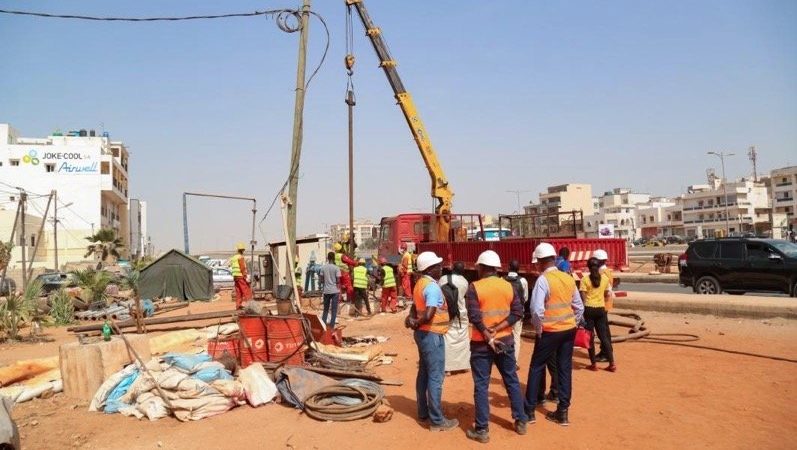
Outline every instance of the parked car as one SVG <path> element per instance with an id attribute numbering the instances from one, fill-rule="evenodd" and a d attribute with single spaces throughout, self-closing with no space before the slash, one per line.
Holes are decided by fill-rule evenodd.
<path id="1" fill-rule="evenodd" d="M 233 276 L 231 270 L 223 268 L 213 268 L 213 280 L 214 288 L 218 289 L 221 288 L 229 288 L 233 287 L 234 283 Z"/>
<path id="2" fill-rule="evenodd" d="M 686 242 L 684 238 L 682 236 L 676 235 L 666 236 L 665 241 L 669 244 L 682 244 Z"/>
<path id="3" fill-rule="evenodd" d="M 51 272 L 38 275 L 33 281 L 36 282 L 40 282 L 42 286 L 41 295 L 46 296 L 50 294 L 51 292 L 56 291 L 63 287 L 71 287 L 77 285 L 72 275 L 64 272 Z"/>
<path id="4" fill-rule="evenodd" d="M 5 278 L 0 286 L 0 296 L 8 296 L 12 292 L 16 291 L 16 283 L 13 279 L 9 278 Z"/>
<path id="5" fill-rule="evenodd" d="M 681 285 L 693 288 L 694 292 L 701 294 L 718 294 L 723 292 L 738 295 L 753 291 L 789 293 L 792 297 L 797 297 L 797 245 L 784 240 L 749 238 L 720 238 L 698 240 L 690 243 L 685 253 L 679 257 L 679 281 Z"/>

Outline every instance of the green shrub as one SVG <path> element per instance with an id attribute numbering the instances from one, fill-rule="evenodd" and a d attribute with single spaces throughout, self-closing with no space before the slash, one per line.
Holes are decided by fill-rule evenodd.
<path id="1" fill-rule="evenodd" d="M 50 315 L 56 325 L 66 325 L 72 323 L 74 320 L 74 305 L 72 299 L 64 289 L 61 289 L 51 294 L 50 298 L 51 306 Z"/>

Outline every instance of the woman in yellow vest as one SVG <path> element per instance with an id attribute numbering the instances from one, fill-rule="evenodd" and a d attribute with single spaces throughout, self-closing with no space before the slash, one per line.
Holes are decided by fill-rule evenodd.
<path id="1" fill-rule="evenodd" d="M 606 307 L 606 301 L 611 298 L 609 276 L 600 271 L 601 261 L 596 258 L 590 258 L 588 262 L 589 276 L 583 277 L 580 282 L 580 290 L 582 299 L 584 303 L 584 310 L 585 328 L 593 333 L 588 350 L 591 364 L 588 368 L 593 371 L 597 371 L 594 343 L 594 336 L 596 332 L 604 346 L 605 355 L 610 365 L 605 369 L 611 372 L 615 372 L 616 368 L 611 340 L 611 335 Z"/>
<path id="2" fill-rule="evenodd" d="M 613 290 L 614 284 L 614 277 L 613 272 L 607 265 L 609 257 L 607 252 L 602 249 L 598 249 L 593 253 L 593 257 L 599 261 L 600 265 L 600 273 L 608 277 L 609 282 L 608 287 L 609 296 L 605 303 L 605 307 L 607 312 L 611 311 L 613 304 L 613 298 L 614 294 Z M 606 345 L 601 338 L 600 346 L 600 350 L 596 356 L 596 362 L 609 362 L 608 358 L 606 355 Z"/>
<path id="3" fill-rule="evenodd" d="M 372 313 L 367 291 L 368 285 L 368 277 L 367 270 L 365 266 L 365 260 L 361 258 L 358 261 L 358 265 L 352 269 L 353 279 L 353 284 L 355 296 L 355 315 L 362 315 L 362 304 L 365 303 L 366 309 L 369 316 L 373 314 Z"/>
<path id="4" fill-rule="evenodd" d="M 441 289 L 436 280 L 441 276 L 441 268 L 442 259 L 433 252 L 423 252 L 417 258 L 417 268 L 422 273 L 413 290 L 413 305 L 405 321 L 405 326 L 414 330 L 414 337 L 419 353 L 419 362 L 416 380 L 416 397 L 419 421 L 429 421 L 431 431 L 446 431 L 456 428 L 459 423 L 457 419 L 448 419 L 444 417 L 441 404 L 445 365 L 445 346 L 444 337 L 449 327 L 449 317 L 446 303 Z"/>
<path id="5" fill-rule="evenodd" d="M 535 423 L 534 409 L 537 403 L 539 385 L 546 368 L 546 361 L 552 353 L 556 351 L 559 376 L 557 380 L 559 401 L 556 411 L 546 413 L 546 419 L 564 426 L 568 425 L 568 409 L 570 405 L 572 382 L 572 362 L 573 348 L 576 331 L 576 324 L 582 320 L 584 306 L 572 276 L 558 270 L 555 265 L 556 251 L 550 243 L 540 243 L 533 252 L 533 260 L 541 274 L 536 281 L 532 293 L 531 307 L 532 319 L 536 334 L 536 340 L 527 381 L 525 407 L 530 423 Z"/>
<path id="6" fill-rule="evenodd" d="M 510 402 L 515 431 L 522 435 L 526 434 L 528 417 L 524 410 L 523 398 L 517 373 L 517 366 L 514 349 L 513 325 L 523 319 L 523 304 L 518 293 L 509 282 L 499 277 L 497 272 L 501 267 L 500 258 L 493 250 L 486 250 L 478 257 L 477 262 L 480 279 L 470 285 L 465 295 L 469 321 L 472 325 L 470 348 L 471 352 L 470 363 L 474 384 L 475 428 L 466 430 L 466 436 L 470 439 L 483 443 L 489 442 L 488 428 L 490 407 L 488 393 L 493 363 L 498 367 Z"/>

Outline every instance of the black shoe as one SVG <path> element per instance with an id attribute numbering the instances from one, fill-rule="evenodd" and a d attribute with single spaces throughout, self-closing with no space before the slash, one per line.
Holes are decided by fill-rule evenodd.
<path id="1" fill-rule="evenodd" d="M 549 391 L 549 392 L 546 397 L 546 400 L 554 402 L 558 402 L 558 397 L 557 393 L 553 391 Z"/>
<path id="2" fill-rule="evenodd" d="M 558 409 L 554 412 L 548 412 L 546 415 L 546 419 L 550 421 L 554 422 L 562 426 L 568 426 L 569 424 L 568 418 L 568 414 L 567 410 L 558 410 Z"/>
<path id="3" fill-rule="evenodd" d="M 467 429 L 466 434 L 467 438 L 484 444 L 489 443 L 489 435 L 487 430 L 478 430 L 474 429 Z"/>
<path id="4" fill-rule="evenodd" d="M 444 419 L 443 423 L 437 424 L 432 424 L 430 427 L 430 431 L 448 431 L 460 425 L 457 419 Z"/>
<path id="5" fill-rule="evenodd" d="M 533 411 L 527 413 L 528 419 L 527 424 L 532 424 L 536 423 L 536 421 L 535 412 Z"/>
<path id="6" fill-rule="evenodd" d="M 542 399 L 538 399 L 536 403 L 536 406 L 542 406 L 546 403 L 546 399 L 544 398 L 540 398 Z"/>
<path id="7" fill-rule="evenodd" d="M 527 423 L 526 421 L 516 420 L 514 423 L 514 428 L 517 434 L 521 435 L 525 435 L 527 432 Z"/>

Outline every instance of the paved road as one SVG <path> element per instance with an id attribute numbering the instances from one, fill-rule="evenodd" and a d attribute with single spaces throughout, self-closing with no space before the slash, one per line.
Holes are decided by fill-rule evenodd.
<path id="1" fill-rule="evenodd" d="M 630 292 L 650 292 L 673 293 L 689 294 L 693 292 L 691 288 L 682 287 L 674 283 L 630 283 L 622 282 L 618 289 Z M 744 296 L 763 296 L 788 297 L 784 294 L 770 293 L 749 293 Z"/>

